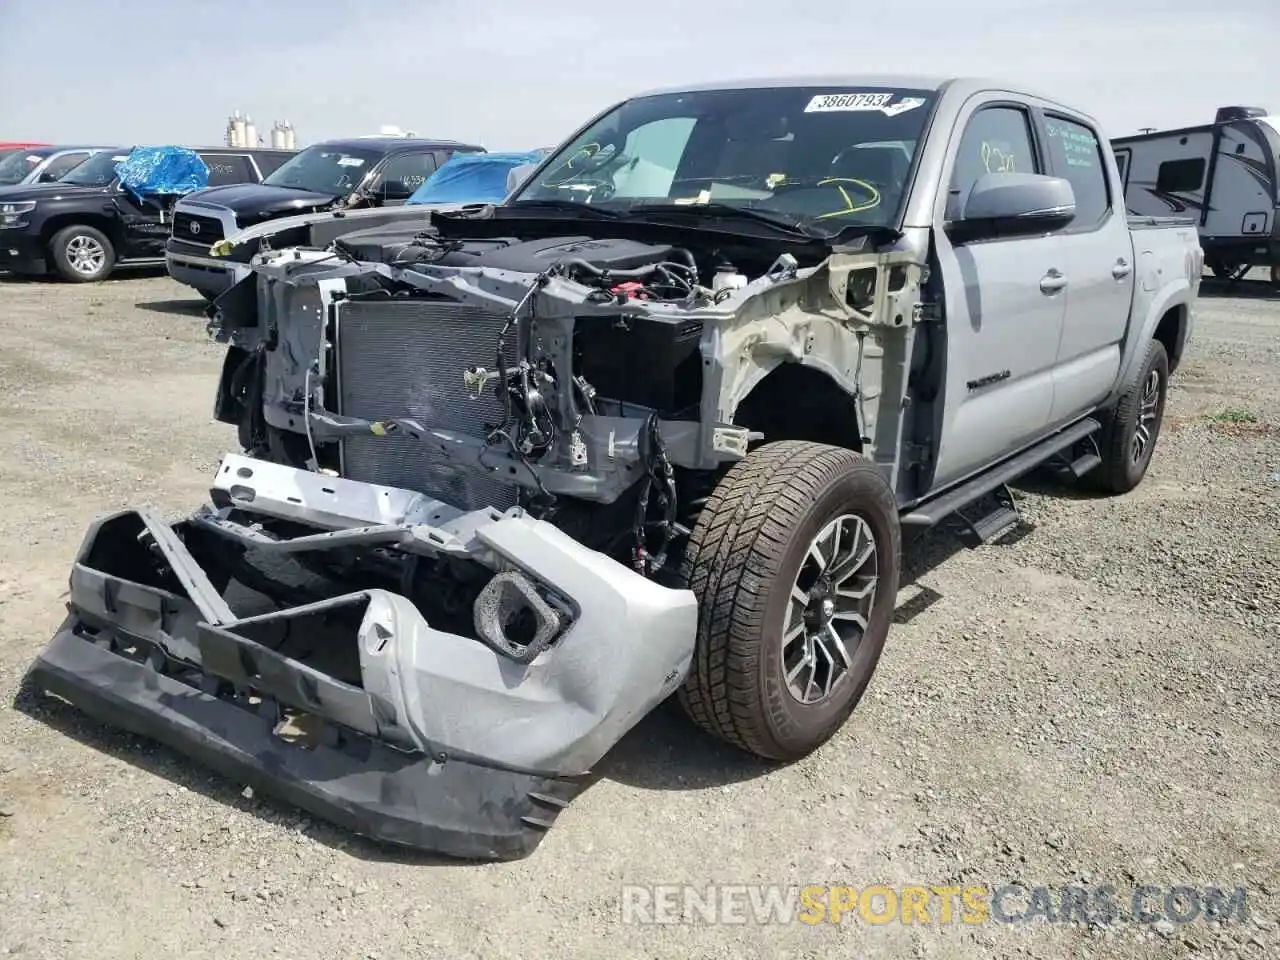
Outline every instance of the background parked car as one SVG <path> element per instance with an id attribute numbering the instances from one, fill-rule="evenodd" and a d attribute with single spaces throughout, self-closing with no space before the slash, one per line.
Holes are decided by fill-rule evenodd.
<path id="1" fill-rule="evenodd" d="M 134 148 L 97 153 L 55 183 L 29 185 L 0 189 L 0 269 L 29 274 L 53 273 L 71 282 L 87 282 L 105 279 L 120 265 L 160 265 L 172 218 L 171 205 L 148 203 L 122 189 L 115 170 Z M 209 185 L 258 183 L 297 151 L 220 148 L 193 148 L 209 169 Z"/>
<path id="2" fill-rule="evenodd" d="M 19 150 L 50 146 L 49 144 L 8 141 L 0 141 L 0 160 Z"/>
<path id="3" fill-rule="evenodd" d="M 19 186 L 28 184 L 56 182 L 91 156 L 104 151 L 121 151 L 121 146 L 92 146 L 58 145 L 17 150 L 0 159 L 0 188 Z"/>
<path id="4" fill-rule="evenodd" d="M 256 186 L 214 186 L 185 197 L 175 207 L 171 235 L 165 247 L 168 275 L 211 299 L 230 288 L 248 270 L 232 261 L 247 262 L 256 250 L 256 244 L 241 246 L 231 258 L 217 260 L 209 255 L 209 246 L 241 229 L 277 219 L 341 206 L 347 209 L 401 205 L 442 165 L 457 153 L 484 153 L 484 147 L 451 141 L 379 136 L 321 142 L 304 149 Z"/>
<path id="5" fill-rule="evenodd" d="M 423 183 L 406 201 L 406 205 L 501 202 L 512 189 L 512 174 L 530 173 L 547 154 L 543 149 L 534 151 L 458 154 L 452 157 Z"/>

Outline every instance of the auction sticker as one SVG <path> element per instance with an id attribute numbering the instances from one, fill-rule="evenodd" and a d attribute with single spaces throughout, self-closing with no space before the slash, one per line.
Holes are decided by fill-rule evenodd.
<path id="1" fill-rule="evenodd" d="M 819 94 L 813 97 L 805 108 L 805 112 L 881 112 L 888 116 L 893 116 L 922 106 L 925 102 L 924 98 L 909 97 L 893 102 L 897 94 L 893 92 L 846 92 L 840 93 Z"/>

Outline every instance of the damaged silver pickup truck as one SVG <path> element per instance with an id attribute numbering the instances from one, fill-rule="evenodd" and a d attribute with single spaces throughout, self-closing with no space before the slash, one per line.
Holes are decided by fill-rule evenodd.
<path id="1" fill-rule="evenodd" d="M 259 251 L 251 275 L 212 304 L 213 332 L 228 345 L 215 416 L 238 427 L 242 451 L 226 455 L 212 479 L 211 502 L 176 524 L 137 510 L 105 517 L 90 529 L 72 570 L 68 618 L 32 668 L 36 685 L 109 722 L 157 739 L 234 778 L 375 839 L 475 859 L 528 855 L 611 746 L 671 694 L 702 729 L 762 758 L 792 761 L 827 743 L 852 713 L 880 660 L 895 606 L 903 532 L 958 518 L 977 543 L 1002 535 L 1018 520 L 1006 484 L 1043 464 L 1112 494 L 1140 483 L 1157 442 L 1168 383 L 1188 339 L 1203 260 L 1194 222 L 1128 219 L 1109 139 L 1089 115 L 1016 88 L 970 80 L 849 77 L 736 83 L 640 95 L 601 113 L 540 164 L 502 204 L 431 213 L 403 209 L 342 232 L 331 213 L 314 215 L 328 232 L 323 243 Z"/>

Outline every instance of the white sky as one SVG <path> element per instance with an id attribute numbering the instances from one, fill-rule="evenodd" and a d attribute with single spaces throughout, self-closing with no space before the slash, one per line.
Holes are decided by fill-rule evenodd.
<path id="1" fill-rule="evenodd" d="M 381 124 L 395 124 L 423 135 L 479 142 L 491 150 L 553 146 L 596 111 L 631 93 L 659 86 L 743 76 L 879 72 L 993 76 L 1036 87 L 1099 117 L 1112 137 L 1152 127 L 1207 123 L 1221 104 L 1257 105 L 1280 113 L 1280 0 L 1128 0 L 962 0 L 873 5 L 842 0 L 792 0 L 787 5 L 751 0 L 647 0 L 607 3 L 558 0 L 202 0 L 0 0 L 0 140 L 221 144 L 227 118 L 235 108 L 250 115 L 265 140 L 274 119 L 292 120 L 300 145 L 324 138 L 376 132 Z"/>

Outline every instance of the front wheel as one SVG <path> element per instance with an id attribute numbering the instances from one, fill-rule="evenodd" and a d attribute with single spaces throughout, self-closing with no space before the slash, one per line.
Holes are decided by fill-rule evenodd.
<path id="1" fill-rule="evenodd" d="M 852 451 L 817 443 L 786 441 L 762 445 L 733 467 L 719 483 L 696 522 L 682 564 L 682 578 L 700 600 L 697 645 L 690 673 L 678 694 L 678 702 L 695 723 L 722 740 L 766 759 L 792 761 L 811 753 L 837 733 L 864 694 L 881 655 L 896 602 L 901 546 L 899 519 L 894 494 L 874 464 Z"/>
<path id="2" fill-rule="evenodd" d="M 50 240 L 49 253 L 56 271 L 63 279 L 72 282 L 91 282 L 101 280 L 111 273 L 115 263 L 115 250 L 109 238 L 99 230 L 86 225 L 72 225 L 61 230 Z"/>

